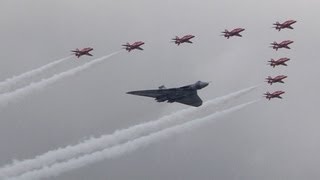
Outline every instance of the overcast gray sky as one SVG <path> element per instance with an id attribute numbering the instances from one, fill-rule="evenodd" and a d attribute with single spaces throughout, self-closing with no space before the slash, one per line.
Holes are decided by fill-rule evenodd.
<path id="1" fill-rule="evenodd" d="M 222 0 L 138 0 L 134 1 L 114 0 L 23 0 L 1 0 L 0 5 L 0 50 L 0 79 L 5 79 L 43 65 L 69 55 L 71 49 L 90 46 L 94 48 L 94 57 L 84 57 L 77 60 L 73 59 L 48 74 L 48 76 L 118 50 L 122 43 L 140 40 L 145 41 L 144 51 L 123 52 L 107 61 L 101 65 L 50 86 L 0 110 L 0 165 L 5 165 L 13 159 L 23 159 L 30 158 L 56 148 L 76 143 L 88 137 L 111 133 L 118 129 L 126 128 L 139 123 L 156 119 L 164 115 L 186 107 L 185 105 L 157 103 L 151 99 L 127 95 L 124 93 L 131 90 L 155 88 L 163 84 L 170 88 L 193 83 L 198 80 L 213 82 L 199 93 L 202 99 L 206 100 L 263 82 L 266 76 L 283 74 L 289 76 L 284 85 L 264 86 L 255 92 L 241 99 L 238 103 L 258 98 L 267 90 L 285 90 L 284 100 L 263 101 L 241 111 L 220 119 L 217 123 L 174 137 L 122 157 L 105 161 L 77 170 L 72 171 L 52 179 L 66 180 L 93 179 L 135 180 L 146 179 L 158 180 L 167 179 L 266 179 L 319 179 L 320 154 L 318 106 L 320 102 L 319 67 L 319 31 L 320 25 L 319 0 L 244 0 L 240 1 Z M 271 28 L 273 22 L 294 19 L 298 21 L 294 26 L 295 30 L 285 30 L 278 32 Z M 221 30 L 242 27 L 246 29 L 243 33 L 243 38 L 232 38 L 228 40 L 220 36 Z M 293 39 L 292 49 L 275 51 L 268 47 L 270 42 Z M 269 59 L 281 57 L 290 57 L 289 67 L 270 68 L 266 64 Z M 191 44 L 183 44 L 178 47 L 169 40 L 176 35 L 180 35 L 191 34 L 196 36 Z"/>

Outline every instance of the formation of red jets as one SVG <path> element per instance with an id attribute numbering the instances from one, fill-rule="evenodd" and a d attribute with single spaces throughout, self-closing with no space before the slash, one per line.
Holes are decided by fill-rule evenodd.
<path id="1" fill-rule="evenodd" d="M 282 23 L 277 22 L 273 24 L 275 29 L 279 31 L 282 29 L 295 29 L 290 25 L 292 25 L 298 21 L 292 20 L 288 20 Z M 289 45 L 293 43 L 295 41 L 289 40 L 285 40 L 279 43 L 278 44 L 275 40 L 272 44 L 271 42 L 271 47 L 277 51 L 279 49 L 283 48 L 290 49 Z M 271 85 L 274 83 L 284 83 L 284 79 L 288 77 L 284 75 L 280 75 L 273 78 L 270 76 L 266 78 L 266 82 L 270 84 Z M 290 59 L 285 57 L 277 60 L 272 59 L 269 61 L 269 65 L 273 67 L 281 65 L 283 66 L 287 66 L 286 62 L 290 60 Z M 268 92 L 267 92 L 264 94 L 267 99 L 269 100 L 273 98 L 277 98 L 282 99 L 281 95 L 285 93 L 284 91 L 276 91 L 272 93 Z"/>
<path id="2" fill-rule="evenodd" d="M 291 26 L 298 21 L 292 20 L 288 20 L 282 23 L 277 22 L 273 24 L 275 29 L 279 31 L 283 29 L 295 29 Z M 226 29 L 222 32 L 222 36 L 226 37 L 228 39 L 233 36 L 242 37 L 240 33 L 244 31 L 246 29 L 242 28 L 236 28 L 230 31 Z M 279 43 L 275 41 L 271 43 L 271 47 L 277 51 L 279 49 L 283 48 L 290 49 L 289 45 L 293 43 L 295 41 L 289 40 L 285 40 Z M 190 40 L 196 36 L 188 34 L 182 37 L 181 38 L 177 36 L 171 40 L 173 42 L 179 46 L 180 44 L 185 43 L 194 43 Z M 136 49 L 138 50 L 142 50 L 144 49 L 140 47 L 145 44 L 143 41 L 138 41 L 131 44 L 129 43 L 123 44 L 124 49 L 128 51 L 129 52 Z M 75 56 L 79 58 L 80 57 L 84 55 L 91 56 L 93 55 L 89 53 L 94 49 L 90 47 L 88 47 L 80 50 L 77 48 L 76 50 L 72 50 Z M 277 60 L 272 59 L 268 61 L 270 66 L 275 67 L 280 65 L 285 66 L 287 66 L 286 62 L 290 60 L 290 59 L 285 57 Z M 266 78 L 266 82 L 270 84 L 271 85 L 274 83 L 284 83 L 283 79 L 287 78 L 288 77 L 284 75 L 280 75 L 273 78 L 270 76 Z M 283 91 L 276 91 L 272 93 L 268 92 L 264 94 L 267 99 L 278 98 L 283 98 L 279 95 L 286 93 Z"/>

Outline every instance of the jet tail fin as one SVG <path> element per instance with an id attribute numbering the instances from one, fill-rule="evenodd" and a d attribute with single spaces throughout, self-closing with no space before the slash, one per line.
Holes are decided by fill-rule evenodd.
<path id="1" fill-rule="evenodd" d="M 167 88 L 163 85 L 162 85 L 157 88 L 161 89 L 165 89 Z"/>
<path id="2" fill-rule="evenodd" d="M 176 41 L 180 39 L 178 36 L 174 36 L 176 37 L 172 38 L 173 41 Z"/>
<path id="3" fill-rule="evenodd" d="M 130 45 L 128 42 L 127 43 L 122 45 L 122 46 L 129 47 Z"/>

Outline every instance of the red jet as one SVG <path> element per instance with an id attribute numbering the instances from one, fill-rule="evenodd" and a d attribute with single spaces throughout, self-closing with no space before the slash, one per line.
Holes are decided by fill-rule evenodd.
<path id="1" fill-rule="evenodd" d="M 235 36 L 242 37 L 242 35 L 240 35 L 240 32 L 244 31 L 246 29 L 240 28 L 235 28 L 237 29 L 233 29 L 233 30 L 229 32 L 226 28 L 225 31 L 221 32 L 223 33 L 222 36 L 226 37 L 228 40 L 231 36 Z"/>
<path id="2" fill-rule="evenodd" d="M 78 58 L 84 55 L 90 56 L 94 56 L 93 55 L 89 53 L 89 52 L 93 50 L 93 48 L 89 47 L 85 48 L 84 48 L 80 50 L 78 48 L 75 50 L 70 51 L 73 52 L 74 52 L 75 56 L 79 57 Z"/>
<path id="3" fill-rule="evenodd" d="M 283 41 L 280 43 L 275 42 L 275 41 L 272 43 L 271 44 L 272 46 L 271 47 L 276 50 L 280 49 L 281 48 L 285 48 L 290 49 L 290 47 L 288 45 L 293 43 L 295 41 L 288 40 L 284 40 L 286 41 Z"/>
<path id="4" fill-rule="evenodd" d="M 271 62 L 268 64 L 274 68 L 276 66 L 280 65 L 287 66 L 286 62 L 290 60 L 291 59 L 284 57 L 286 58 L 281 58 L 277 60 L 272 59 L 269 61 L 267 62 Z"/>
<path id="5" fill-rule="evenodd" d="M 129 43 L 122 45 L 122 46 L 126 47 L 123 49 L 125 49 L 129 52 L 132 50 L 136 49 L 140 50 L 144 50 L 139 46 L 143 46 L 141 45 L 146 44 L 144 42 L 140 41 L 136 42 L 132 43 L 134 44 L 129 44 Z"/>
<path id="6" fill-rule="evenodd" d="M 273 98 L 277 98 L 281 99 L 283 98 L 279 95 L 286 93 L 283 91 L 276 91 L 272 93 L 270 93 L 268 92 L 264 94 L 267 99 L 269 100 Z"/>
<path id="7" fill-rule="evenodd" d="M 283 23 L 281 23 L 277 22 L 272 25 L 276 25 L 275 26 L 274 28 L 279 31 L 282 29 L 288 28 L 289 29 L 294 29 L 291 25 L 297 22 L 298 21 L 292 20 L 288 20 Z"/>
<path id="8" fill-rule="evenodd" d="M 189 40 L 195 37 L 194 35 L 186 35 L 184 36 L 181 38 L 180 39 L 177 35 L 176 37 L 172 39 L 175 44 L 179 45 L 183 43 L 193 43 Z"/>
<path id="9" fill-rule="evenodd" d="M 284 75 L 281 75 L 277 76 L 273 78 L 270 76 L 269 76 L 265 79 L 268 81 L 265 81 L 271 85 L 274 83 L 284 83 L 283 79 L 287 78 L 288 77 Z"/>

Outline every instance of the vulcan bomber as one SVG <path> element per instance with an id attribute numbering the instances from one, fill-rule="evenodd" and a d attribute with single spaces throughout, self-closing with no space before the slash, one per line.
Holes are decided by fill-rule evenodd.
<path id="1" fill-rule="evenodd" d="M 158 89 L 151 90 L 147 90 L 131 91 L 126 93 L 129 94 L 150 97 L 155 99 L 158 102 L 165 102 L 171 103 L 175 102 L 196 107 L 198 107 L 202 105 L 202 101 L 200 97 L 198 96 L 197 91 L 205 87 L 210 83 L 207 82 L 197 81 L 196 83 L 176 88 L 167 88 L 163 85 L 158 88 Z"/>

